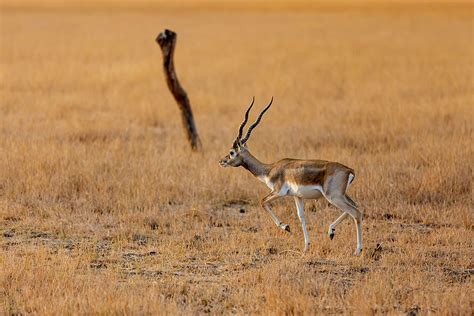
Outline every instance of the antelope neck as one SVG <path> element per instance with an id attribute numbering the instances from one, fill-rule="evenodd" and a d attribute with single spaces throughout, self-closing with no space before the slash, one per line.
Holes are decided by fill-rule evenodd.
<path id="1" fill-rule="evenodd" d="M 246 155 L 243 157 L 243 161 L 242 166 L 250 172 L 256 177 L 264 177 L 268 175 L 271 169 L 270 165 L 265 164 L 260 161 L 249 152 L 247 151 Z"/>

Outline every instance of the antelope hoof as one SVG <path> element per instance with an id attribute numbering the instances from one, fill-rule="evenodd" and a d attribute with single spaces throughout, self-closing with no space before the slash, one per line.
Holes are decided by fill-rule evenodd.
<path id="1" fill-rule="evenodd" d="M 310 247 L 310 243 L 306 243 L 304 249 L 304 253 L 308 252 L 308 251 Z"/>
<path id="2" fill-rule="evenodd" d="M 290 232 L 290 226 L 287 224 L 280 224 L 280 228 L 288 232 Z"/>
<path id="3" fill-rule="evenodd" d="M 362 252 L 362 248 L 357 248 L 355 252 L 354 253 L 355 256 L 359 256 Z"/>
<path id="4" fill-rule="evenodd" d="M 335 229 L 331 228 L 330 227 L 328 234 L 330 239 L 333 240 L 335 233 Z"/>

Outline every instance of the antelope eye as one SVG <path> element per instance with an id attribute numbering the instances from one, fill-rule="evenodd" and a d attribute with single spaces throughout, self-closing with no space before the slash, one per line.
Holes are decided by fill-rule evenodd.
<path id="1" fill-rule="evenodd" d="M 230 154 L 231 157 L 234 157 L 236 154 L 237 153 L 233 150 L 231 150 L 229 154 Z"/>

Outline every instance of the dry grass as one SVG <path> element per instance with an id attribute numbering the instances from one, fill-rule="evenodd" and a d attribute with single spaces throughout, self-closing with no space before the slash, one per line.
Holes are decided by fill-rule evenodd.
<path id="1" fill-rule="evenodd" d="M 146 11 L 3 10 L 1 17 L 0 156 L 0 300 L 4 313 L 72 314 L 107 313 L 214 313 L 311 314 L 318 313 L 391 314 L 416 313 L 471 314 L 474 309 L 472 179 L 473 34 L 471 6 L 446 9 L 334 9 L 299 11 L 224 10 Z M 256 156 L 268 162 L 287 157 L 334 159 L 355 168 L 358 176 L 350 191 L 363 207 L 365 249 L 362 257 L 353 257 L 356 230 L 350 221 L 340 225 L 333 241 L 326 237 L 327 227 L 340 213 L 322 200 L 305 204 L 313 249 L 302 258 L 303 238 L 291 199 L 276 206 L 281 217 L 293 227 L 291 235 L 278 230 L 257 203 L 268 190 L 244 170 L 221 169 L 217 163 L 230 146 L 245 107 L 253 94 L 261 107 L 274 95 L 276 102 L 248 144 Z M 206 152 L 192 155 L 183 140 L 178 111 L 164 83 L 159 47 L 152 40 L 165 26 L 178 31 L 177 66 L 181 80 L 190 95 Z"/>

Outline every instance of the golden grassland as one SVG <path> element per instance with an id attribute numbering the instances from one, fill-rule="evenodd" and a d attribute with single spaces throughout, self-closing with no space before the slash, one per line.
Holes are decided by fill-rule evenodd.
<path id="1" fill-rule="evenodd" d="M 340 9 L 289 11 L 231 10 L 75 11 L 4 9 L 1 14 L 0 159 L 0 302 L 3 313 L 67 314 L 152 313 L 324 314 L 341 313 L 364 314 L 472 314 L 474 306 L 473 274 L 474 230 L 472 195 L 473 18 L 471 7 L 441 8 L 436 10 Z M 285 157 L 332 159 L 355 168 L 357 175 L 350 192 L 364 211 L 364 251 L 361 257 L 351 256 L 356 247 L 354 224 L 348 220 L 339 226 L 333 241 L 326 236 L 327 227 L 341 213 L 324 201 L 307 201 L 305 210 L 313 248 L 302 257 L 303 238 L 292 198 L 274 205 L 280 217 L 293 228 L 289 235 L 276 228 L 268 215 L 259 206 L 259 200 L 268 189 L 243 169 L 221 169 L 217 162 L 229 149 L 245 109 L 254 94 L 259 109 L 274 95 L 274 104 L 248 143 L 253 153 L 267 163 Z M 163 79 L 160 51 L 153 38 L 167 26 L 178 33 L 176 60 L 178 74 L 191 99 L 204 148 L 203 153 L 191 153 L 184 139 L 178 111 Z"/>
<path id="2" fill-rule="evenodd" d="M 399 6 L 412 8 L 417 7 L 430 8 L 442 6 L 443 10 L 450 7 L 468 6 L 471 3 L 467 0 L 357 0 L 175 0 L 173 1 L 165 0 L 71 0 L 67 1 L 59 0 L 0 0 L 0 5 L 9 9 L 68 9 L 73 8 L 94 9 L 105 8 L 113 10 L 122 9 L 138 9 L 140 8 L 148 10 L 159 9 L 171 9 L 190 10 L 201 9 L 206 10 L 213 9 L 236 10 L 234 9 L 253 10 L 257 9 L 272 10 L 289 10 L 300 9 L 305 10 L 317 8 L 333 8 L 362 7 L 366 8 Z"/>

